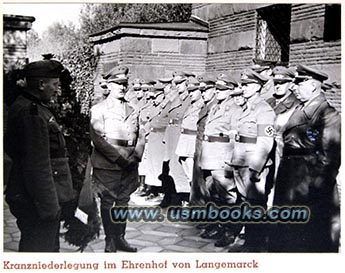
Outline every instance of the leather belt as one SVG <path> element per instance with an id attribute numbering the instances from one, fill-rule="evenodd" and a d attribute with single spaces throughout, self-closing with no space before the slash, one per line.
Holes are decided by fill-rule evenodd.
<path id="1" fill-rule="evenodd" d="M 193 130 L 182 128 L 181 131 L 182 134 L 191 135 L 196 135 L 197 133 L 197 131 L 195 130 Z"/>
<path id="2" fill-rule="evenodd" d="M 257 142 L 257 138 L 255 137 L 249 137 L 238 135 L 235 136 L 235 140 L 236 142 L 245 143 L 250 143 L 255 144 Z"/>
<path id="3" fill-rule="evenodd" d="M 283 156 L 308 156 L 317 154 L 318 152 L 313 149 L 303 148 L 297 149 L 285 148 L 283 151 Z"/>
<path id="4" fill-rule="evenodd" d="M 115 139 L 108 138 L 106 139 L 109 144 L 121 146 L 126 147 L 134 147 L 136 145 L 136 141 L 131 140 Z"/>
<path id="5" fill-rule="evenodd" d="M 151 132 L 165 132 L 165 129 L 167 128 L 163 127 L 161 128 L 151 128 Z"/>
<path id="6" fill-rule="evenodd" d="M 205 135 L 203 139 L 204 141 L 211 142 L 221 142 L 225 143 L 230 142 L 230 138 L 227 136 L 207 136 Z"/>
<path id="7" fill-rule="evenodd" d="M 180 120 L 178 119 L 170 119 L 169 121 L 169 125 L 176 125 L 180 124 Z"/>

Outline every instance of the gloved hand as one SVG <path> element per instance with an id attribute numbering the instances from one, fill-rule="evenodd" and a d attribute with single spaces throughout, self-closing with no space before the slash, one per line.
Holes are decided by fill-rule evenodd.
<path id="1" fill-rule="evenodd" d="M 250 181 L 254 183 L 256 183 L 260 181 L 260 173 L 258 171 L 251 169 L 249 169 L 250 173 Z"/>

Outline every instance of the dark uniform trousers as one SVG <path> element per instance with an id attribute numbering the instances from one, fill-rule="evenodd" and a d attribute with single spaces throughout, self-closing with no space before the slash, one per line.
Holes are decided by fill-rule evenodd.
<path id="1" fill-rule="evenodd" d="M 121 223 L 115 223 L 111 220 L 110 209 L 114 206 L 127 208 L 131 193 L 136 190 L 139 185 L 138 172 L 138 163 L 133 162 L 129 165 L 129 159 L 134 157 L 140 160 L 142 156 L 145 143 L 145 138 L 143 133 L 139 133 L 139 123 L 138 114 L 128 103 L 109 97 L 107 99 L 97 104 L 91 108 L 91 118 L 90 135 L 94 148 L 91 156 L 91 160 L 93 167 L 93 177 L 97 185 L 101 186 L 101 215 L 106 238 L 106 242 L 125 237 L 126 219 L 122 219 Z"/>
<path id="2" fill-rule="evenodd" d="M 104 231 L 106 235 L 111 237 L 124 236 L 125 231 L 126 227 L 126 222 L 120 223 L 114 223 L 111 219 L 110 213 L 113 206 L 127 208 L 130 199 L 130 195 L 136 190 L 139 184 L 138 177 L 138 172 L 137 168 L 128 170 L 107 170 L 95 168 L 93 170 L 93 177 L 96 183 L 100 183 L 104 185 L 107 190 L 102 193 L 101 200 L 101 215 L 103 223 Z"/>
<path id="3" fill-rule="evenodd" d="M 5 140 L 5 149 L 13 161 L 8 184 L 5 192 L 11 213 L 17 218 L 17 224 L 21 234 L 19 246 L 19 251 L 30 252 L 54 252 L 59 251 L 59 239 L 60 207 L 74 198 L 71 175 L 66 154 L 64 137 L 53 115 L 44 104 L 27 92 L 18 97 L 9 110 L 8 125 Z"/>
<path id="4" fill-rule="evenodd" d="M 283 136 L 284 143 L 283 156 L 278 171 L 273 206 L 307 206 L 310 210 L 310 218 L 307 223 L 299 224 L 280 224 L 274 225 L 269 237 L 269 251 L 278 252 L 338 252 L 339 241 L 333 239 L 332 228 L 333 222 L 339 218 L 339 202 L 336 184 L 336 179 L 340 162 L 340 118 L 335 109 L 328 104 L 324 95 L 321 94 L 308 102 L 306 106 L 299 105 L 290 118 Z"/>

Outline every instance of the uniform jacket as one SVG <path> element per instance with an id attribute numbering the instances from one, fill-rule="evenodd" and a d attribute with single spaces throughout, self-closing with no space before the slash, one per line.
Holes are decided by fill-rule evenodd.
<path id="1" fill-rule="evenodd" d="M 196 101 L 189 106 L 184 114 L 181 126 L 181 132 L 177 146 L 176 150 L 176 154 L 180 156 L 187 157 L 193 157 L 195 152 L 195 148 L 197 129 L 197 122 L 199 115 L 199 113 L 204 104 L 203 100 L 201 99 Z"/>
<path id="2" fill-rule="evenodd" d="M 322 93 L 303 107 L 297 107 L 290 118 L 283 136 L 285 146 L 283 152 L 285 155 L 281 167 L 283 171 L 296 163 L 288 159 L 290 153 L 294 154 L 294 151 L 298 151 L 299 155 L 293 155 L 305 159 L 305 166 L 296 166 L 295 173 L 297 176 L 299 171 L 303 171 L 303 179 L 295 179 L 288 184 L 284 183 L 284 196 L 277 197 L 289 203 L 294 201 L 295 198 L 303 196 L 303 199 L 307 200 L 312 197 L 315 191 L 320 191 L 325 190 L 329 193 L 334 187 L 335 180 L 340 163 L 340 117 L 334 108 L 329 105 L 323 93 Z M 290 180 L 291 176 L 284 178 L 284 180 Z"/>
<path id="3" fill-rule="evenodd" d="M 249 143 L 235 142 L 233 156 L 231 161 L 233 166 L 245 166 L 257 171 L 261 172 L 266 165 L 271 163 L 268 158 L 273 146 L 274 140 L 274 124 L 276 115 L 270 105 L 259 96 L 257 96 L 250 104 L 248 103 L 246 109 L 238 108 L 232 116 L 231 123 L 232 129 L 236 130 L 239 137 L 246 137 L 256 139 L 256 143 Z"/>
<path id="4" fill-rule="evenodd" d="M 229 98 L 219 103 L 214 104 L 209 111 L 205 124 L 204 138 L 207 138 L 211 136 L 220 137 L 229 137 L 231 128 L 230 123 L 231 117 L 235 111 L 238 107 L 235 103 L 234 105 L 232 98 Z M 202 148 L 200 162 L 201 168 L 207 170 L 212 170 L 221 169 L 225 167 L 225 161 L 229 161 L 232 151 L 232 144 L 230 140 L 226 142 L 210 142 L 204 139 L 202 143 Z"/>
<path id="5" fill-rule="evenodd" d="M 108 97 L 107 99 L 97 104 L 91 108 L 91 122 L 90 135 L 94 148 L 91 157 L 91 161 L 94 168 L 114 170 L 120 170 L 122 169 L 118 162 L 120 156 L 125 159 L 127 159 L 134 156 L 140 159 L 142 156 L 145 142 L 144 133 L 139 130 L 139 114 L 127 102 Z M 128 146 L 114 144 L 114 140 L 128 141 Z"/>
<path id="6" fill-rule="evenodd" d="M 283 157 L 278 170 L 274 201 L 274 205 L 282 206 L 299 205 L 307 206 L 310 210 L 310 218 L 307 224 L 293 226 L 289 229 L 283 225 L 279 226 L 272 241 L 277 244 L 277 248 L 273 248 L 274 251 L 296 251 L 321 252 L 338 251 L 336 244 L 332 241 L 331 232 L 332 222 L 339 212 L 339 201 L 336 186 L 336 178 L 340 162 L 340 143 L 341 139 L 340 128 L 340 117 L 334 108 L 329 105 L 323 93 L 322 93 L 304 105 L 298 106 L 290 118 L 283 135 L 284 143 Z M 285 233 L 282 239 L 280 233 Z"/>
<path id="7" fill-rule="evenodd" d="M 12 203 L 20 204 L 27 209 L 33 208 L 41 219 L 54 218 L 60 209 L 59 202 L 61 203 L 72 200 L 74 195 L 70 170 L 66 154 L 65 141 L 59 125 L 48 108 L 36 98 L 28 93 L 19 96 L 9 109 L 7 132 L 5 139 L 5 147 L 6 151 L 13 161 L 13 165 L 11 171 L 9 184 L 6 190 L 6 198 L 11 207 Z"/>

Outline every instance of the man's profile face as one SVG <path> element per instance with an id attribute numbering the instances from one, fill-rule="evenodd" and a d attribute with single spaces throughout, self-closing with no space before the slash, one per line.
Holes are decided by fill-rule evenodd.
<path id="1" fill-rule="evenodd" d="M 283 96 L 286 95 L 288 90 L 289 90 L 290 82 L 281 82 L 279 83 L 275 83 L 275 94 L 279 96 Z"/>
<path id="2" fill-rule="evenodd" d="M 41 80 L 40 87 L 42 91 L 41 96 L 41 100 L 46 103 L 50 102 L 51 100 L 55 98 L 59 95 L 61 95 L 61 91 L 60 80 L 59 78 L 46 78 Z"/>
<path id="3" fill-rule="evenodd" d="M 214 88 L 210 88 L 203 92 L 202 95 L 203 98 L 205 102 L 206 102 L 210 101 L 213 97 L 215 93 L 215 88 L 213 87 Z"/>
<path id="4" fill-rule="evenodd" d="M 112 82 L 108 82 L 108 88 L 112 97 L 118 99 L 122 99 L 124 98 L 127 91 L 127 83 L 120 83 Z"/>
<path id="5" fill-rule="evenodd" d="M 250 98 L 255 95 L 258 90 L 260 89 L 260 85 L 259 85 L 255 83 L 246 83 L 248 84 L 243 84 L 242 86 L 243 92 L 243 96 L 246 98 Z"/>
<path id="6" fill-rule="evenodd" d="M 309 100 L 314 94 L 315 89 L 315 85 L 313 81 L 314 80 L 309 79 L 308 80 L 302 81 L 298 83 L 298 87 L 295 91 L 295 94 L 296 98 L 303 102 L 305 102 Z"/>

